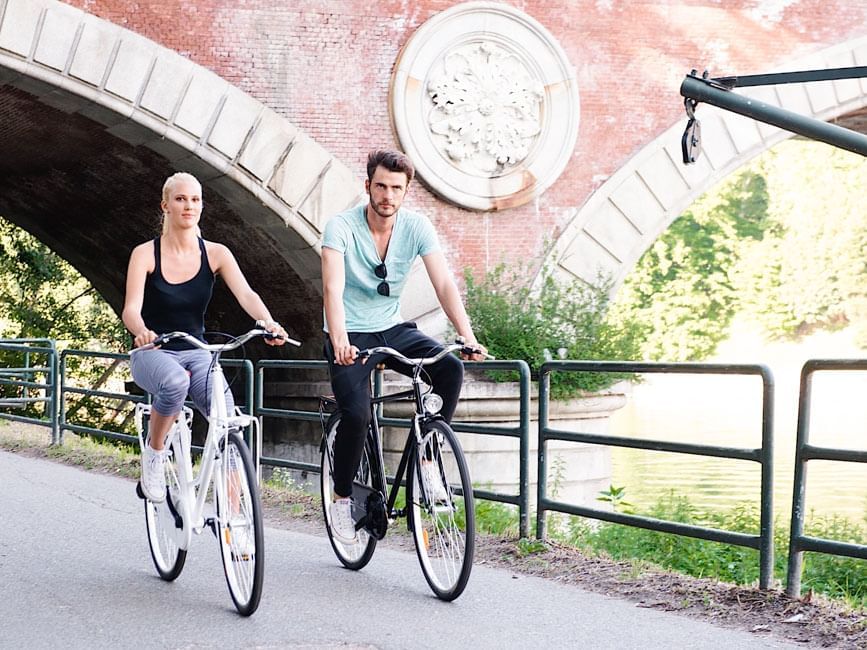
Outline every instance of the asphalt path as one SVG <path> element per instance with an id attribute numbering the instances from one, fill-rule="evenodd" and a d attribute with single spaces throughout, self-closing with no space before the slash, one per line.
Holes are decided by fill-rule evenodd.
<path id="1" fill-rule="evenodd" d="M 209 531 L 193 539 L 182 575 L 172 584 L 157 578 L 146 542 L 142 502 L 136 497 L 132 481 L 0 451 L 0 648 L 443 648 L 738 648 L 798 647 L 601 596 L 570 586 L 482 566 L 475 567 L 466 591 L 456 602 L 442 603 L 429 591 L 414 554 L 379 547 L 370 565 L 358 573 L 341 568 L 325 537 L 266 526 L 265 585 L 260 608 L 250 619 L 236 615 L 220 565 L 217 542 Z"/>

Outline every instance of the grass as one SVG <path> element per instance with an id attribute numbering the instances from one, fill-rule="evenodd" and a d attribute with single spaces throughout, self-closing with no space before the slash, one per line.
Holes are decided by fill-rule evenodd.
<path id="1" fill-rule="evenodd" d="M 582 550 L 593 555 L 634 562 L 640 567 L 646 563 L 688 575 L 742 585 L 757 585 L 759 576 L 759 552 L 753 549 L 583 518 L 550 513 L 548 528 L 550 539 Z M 811 552 L 804 555 L 802 582 L 802 591 L 820 593 L 854 607 L 867 607 L 867 560 Z M 759 514 L 756 508 L 740 506 L 726 512 L 703 513 L 696 510 L 687 497 L 672 493 L 657 502 L 650 511 L 642 514 L 655 518 L 755 535 L 759 529 Z M 867 545 L 867 530 L 861 525 L 839 516 L 818 516 L 811 513 L 805 526 L 806 533 L 815 537 Z M 486 533 L 517 536 L 519 514 L 513 506 L 487 501 L 477 501 L 477 529 Z M 789 528 L 777 522 L 774 531 L 774 578 L 781 584 L 787 574 Z M 518 554 L 524 556 L 545 551 L 545 543 L 531 538 L 518 541 Z"/>

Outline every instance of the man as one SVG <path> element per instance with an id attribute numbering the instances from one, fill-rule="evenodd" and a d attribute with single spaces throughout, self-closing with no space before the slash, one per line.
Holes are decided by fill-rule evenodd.
<path id="1" fill-rule="evenodd" d="M 336 215 L 326 224 L 322 245 L 322 267 L 326 340 L 324 353 L 329 363 L 332 386 L 341 416 L 335 440 L 333 476 L 335 501 L 331 506 L 332 531 L 343 543 L 353 543 L 357 537 L 351 514 L 352 481 L 359 465 L 370 416 L 370 374 L 375 364 L 356 363 L 358 350 L 376 346 L 390 346 L 409 357 L 429 356 L 442 348 L 436 341 L 421 333 L 413 322 L 403 322 L 400 315 L 400 297 L 413 261 L 421 256 L 441 307 L 467 346 L 479 350 L 465 359 L 481 360 L 486 349 L 476 341 L 458 290 L 447 265 L 431 222 L 423 215 L 400 208 L 414 174 L 414 166 L 405 155 L 396 151 L 374 151 L 368 156 L 366 188 L 370 201 Z M 426 369 L 432 384 L 443 399 L 442 415 L 449 422 L 454 414 L 463 379 L 463 365 L 456 357 L 449 356 Z M 402 371 L 398 364 L 391 364 L 393 370 Z"/>

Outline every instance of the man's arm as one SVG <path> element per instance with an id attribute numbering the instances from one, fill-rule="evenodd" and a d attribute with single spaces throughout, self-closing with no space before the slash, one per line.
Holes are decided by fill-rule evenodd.
<path id="1" fill-rule="evenodd" d="M 423 261 L 439 302 L 446 315 L 455 328 L 458 335 L 462 337 L 468 346 L 474 347 L 486 352 L 485 348 L 477 342 L 459 292 L 442 252 L 437 250 L 422 257 Z M 479 361 L 484 360 L 483 354 L 475 354 L 466 358 Z"/>
<path id="2" fill-rule="evenodd" d="M 324 309 L 329 332 L 329 337 L 334 351 L 335 361 L 338 365 L 352 365 L 357 357 L 358 349 L 350 344 L 346 324 L 345 311 L 343 301 L 343 297 L 345 285 L 345 265 L 343 253 L 331 248 L 323 247 L 321 256 L 322 266 Z"/>

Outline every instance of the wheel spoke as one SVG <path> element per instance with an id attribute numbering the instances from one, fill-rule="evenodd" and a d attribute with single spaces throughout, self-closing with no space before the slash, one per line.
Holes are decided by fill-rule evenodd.
<path id="1" fill-rule="evenodd" d="M 250 615 L 257 609 L 261 594 L 263 575 L 263 530 L 258 491 L 249 451 L 236 433 L 230 433 L 226 439 L 215 477 L 216 520 L 225 574 L 230 593 L 238 611 L 244 615 Z"/>
<path id="2" fill-rule="evenodd" d="M 182 531 L 178 529 L 176 519 L 170 508 L 169 503 L 176 503 L 181 491 L 178 477 L 176 456 L 170 451 L 164 464 L 167 490 L 167 500 L 157 504 L 145 499 L 146 526 L 152 559 L 159 575 L 166 580 L 174 580 L 180 575 L 186 558 L 186 550 L 179 548 L 179 541 L 183 536 Z"/>
<path id="3" fill-rule="evenodd" d="M 362 528 L 357 531 L 357 540 L 355 544 L 344 544 L 333 535 L 331 529 L 331 516 L 329 506 L 332 502 L 334 494 L 332 473 L 333 463 L 333 447 L 339 418 L 333 418 L 327 427 L 326 443 L 321 458 L 321 491 L 323 514 L 329 539 L 336 556 L 345 567 L 355 570 L 363 568 L 369 561 L 375 549 L 377 540 L 366 530 Z M 366 445 L 355 480 L 365 485 L 372 486 L 372 472 L 368 449 Z"/>
<path id="4" fill-rule="evenodd" d="M 465 461 L 454 433 L 444 422 L 430 422 L 412 464 L 410 482 L 412 497 L 410 516 L 419 559 L 426 579 L 437 596 L 445 600 L 452 600 L 463 592 L 471 570 L 474 540 L 474 510 L 471 485 Z"/>

